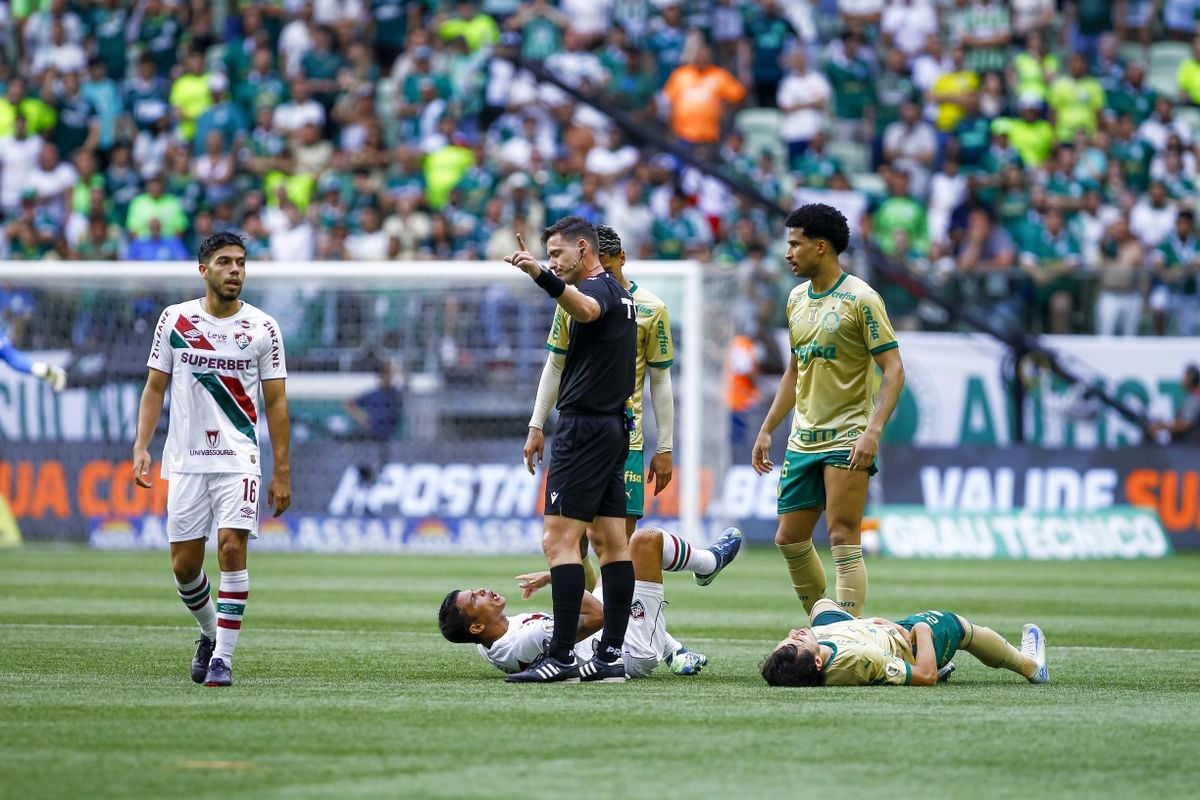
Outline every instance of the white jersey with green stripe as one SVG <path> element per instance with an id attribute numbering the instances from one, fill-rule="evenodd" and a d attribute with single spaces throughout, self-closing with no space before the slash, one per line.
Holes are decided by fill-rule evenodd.
<path id="1" fill-rule="evenodd" d="M 261 474 L 258 434 L 260 381 L 287 378 L 283 343 L 277 320 L 244 301 L 238 313 L 221 319 L 206 314 L 199 299 L 166 307 L 158 322 L 147 367 L 171 376 L 169 427 L 162 460 L 161 478 L 168 479 L 174 473 L 232 473 Z"/>

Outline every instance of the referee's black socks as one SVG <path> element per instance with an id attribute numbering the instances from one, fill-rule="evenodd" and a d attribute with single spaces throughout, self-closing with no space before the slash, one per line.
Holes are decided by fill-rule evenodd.
<path id="1" fill-rule="evenodd" d="M 562 564 L 550 568 L 554 618 L 555 624 L 550 646 L 550 656 L 560 661 L 567 661 L 571 660 L 578 629 L 583 593 L 585 589 L 585 574 L 582 564 Z"/>
<path id="2" fill-rule="evenodd" d="M 601 566 L 601 577 L 604 599 L 604 625 L 597 656 L 603 661 L 612 662 L 622 657 L 622 647 L 630 617 L 630 607 L 633 599 L 635 579 L 632 560 L 614 562 Z"/>

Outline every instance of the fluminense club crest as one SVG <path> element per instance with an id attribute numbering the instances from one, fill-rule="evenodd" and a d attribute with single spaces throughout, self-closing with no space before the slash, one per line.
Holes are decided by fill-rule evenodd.
<path id="1" fill-rule="evenodd" d="M 236 332 L 234 335 L 234 340 L 240 349 L 244 350 L 251 344 L 252 338 L 249 334 L 242 332 Z"/>

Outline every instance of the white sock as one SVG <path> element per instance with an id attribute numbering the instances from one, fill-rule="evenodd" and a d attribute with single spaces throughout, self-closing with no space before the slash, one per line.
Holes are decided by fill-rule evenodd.
<path id="1" fill-rule="evenodd" d="M 222 572 L 217 605 L 217 626 L 216 643 L 213 657 L 225 660 L 230 665 L 239 635 L 248 595 L 249 582 L 247 570 L 230 572 Z"/>
<path id="2" fill-rule="evenodd" d="M 216 610 L 210 598 L 210 588 L 206 575 L 203 570 L 196 579 L 186 584 L 182 584 L 176 579 L 177 592 L 180 598 L 195 618 L 201 629 L 202 634 L 211 640 L 215 639 L 217 634 L 217 621 Z"/>
<path id="3" fill-rule="evenodd" d="M 663 532 L 662 569 L 666 571 L 690 571 L 697 574 L 706 575 L 716 570 L 717 566 L 717 560 L 715 554 L 708 550 L 696 548 L 685 541 L 674 535 Z"/>

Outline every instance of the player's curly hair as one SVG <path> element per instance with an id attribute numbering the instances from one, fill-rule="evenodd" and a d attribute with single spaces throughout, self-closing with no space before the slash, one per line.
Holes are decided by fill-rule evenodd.
<path id="1" fill-rule="evenodd" d="M 460 590 L 452 590 L 445 597 L 440 607 L 438 622 L 441 633 L 449 641 L 455 643 L 472 643 L 477 641 L 477 637 L 471 634 L 469 630 L 470 622 L 456 603 Z"/>
<path id="2" fill-rule="evenodd" d="M 761 666 L 761 673 L 765 681 L 772 686 L 808 687 L 825 685 L 825 672 L 817 666 L 814 654 L 810 651 L 802 651 L 794 645 L 788 644 L 780 647 L 767 656 Z"/>
<path id="3" fill-rule="evenodd" d="M 619 236 L 613 228 L 607 225 L 599 224 L 594 225 L 598 240 L 598 253 L 603 256 L 618 256 L 623 250 L 623 246 Z"/>
<path id="4" fill-rule="evenodd" d="M 552 225 L 544 229 L 541 238 L 541 242 L 544 246 L 550 238 L 556 234 L 561 235 L 568 243 L 573 244 L 580 239 L 585 240 L 593 252 L 599 252 L 599 244 L 596 230 L 594 226 L 581 216 L 571 215 L 562 218 Z"/>
<path id="5" fill-rule="evenodd" d="M 834 207 L 820 203 L 813 203 L 802 206 L 791 212 L 786 221 L 786 227 L 802 229 L 805 237 L 812 239 L 825 239 L 832 245 L 836 253 L 840 254 L 846 250 L 849 244 L 849 228 L 845 216 Z"/>
<path id="6" fill-rule="evenodd" d="M 231 231 L 219 231 L 209 236 L 201 243 L 198 253 L 200 263 L 208 264 L 214 254 L 224 247 L 235 246 L 246 249 L 245 241 L 238 233 Z"/>

